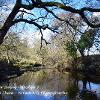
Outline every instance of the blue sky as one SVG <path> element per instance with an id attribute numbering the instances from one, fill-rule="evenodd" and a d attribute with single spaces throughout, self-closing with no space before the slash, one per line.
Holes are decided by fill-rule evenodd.
<path id="1" fill-rule="evenodd" d="M 33 40 L 34 42 L 35 34 L 37 34 L 36 38 L 37 36 L 41 37 L 38 35 L 39 32 L 34 25 L 32 25 L 26 24 L 25 31 L 23 31 L 22 35 L 21 33 L 22 38 L 25 37 L 26 39 L 26 37 L 30 39 L 31 42 Z M 100 1 L 98 0 L 99 1 L 95 0 L 67 0 L 67 1 L 70 1 L 69 5 L 74 6 L 72 7 L 77 7 L 78 9 L 83 7 L 87 5 L 85 1 L 92 1 L 87 3 L 91 4 L 91 6 L 94 6 L 90 3 L 92 2 L 95 6 L 96 4 L 96 7 L 100 7 Z M 33 12 L 31 13 L 34 13 L 35 17 L 33 18 L 40 16 L 40 10 L 39 9 L 35 9 L 31 11 Z M 45 31 L 44 32 L 45 39 L 46 37 L 48 41 L 48 37 L 50 37 L 50 33 L 49 32 L 51 31 L 47 30 Z M 23 26 L 22 23 L 20 24 L 18 24 L 17 28 L 18 26 L 17 31 L 21 31 Z M 47 24 L 49 23 L 49 25 L 52 25 L 52 21 L 53 17 L 52 19 L 43 21 L 46 23 L 44 24 L 48 23 Z M 55 12 L 56 14 L 61 12 L 63 10 L 56 10 Z M 11 8 L 12 9 L 14 5 L 15 4 L 11 4 L 11 2 L 9 5 Z M 3 13 L 6 14 L 8 13 L 8 14 L 11 12 L 7 11 Z M 60 2 L 62 0 L 56 0 L 54 1 Z M 46 14 L 44 13 L 42 9 L 42 15 Z M 31 16 L 27 16 L 25 17 L 31 18 Z M 48 1 L 53 1 L 55 0 L 47 0 Z M 15 26 L 14 31 L 16 28 Z M 43 0 L 43 1 L 47 1 L 45 0 Z M 14 1 L 16 0 L 11 0 Z M 51 17 L 53 16 L 48 16 Z M 66 0 L 64 0 L 65 2 Z M 28 12 L 30 12 L 29 10 Z M 39 23 L 40 25 L 40 22 Z"/>

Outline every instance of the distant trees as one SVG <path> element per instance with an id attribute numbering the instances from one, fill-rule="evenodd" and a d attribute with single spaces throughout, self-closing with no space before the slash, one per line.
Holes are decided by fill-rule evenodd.
<path id="1" fill-rule="evenodd" d="M 64 43 L 62 47 L 62 45 L 60 45 L 61 42 L 58 38 L 60 36 L 56 36 L 58 37 L 53 39 L 54 38 L 51 38 L 50 43 L 51 44 L 45 45 L 45 44 L 44 42 L 42 48 L 39 47 L 41 47 L 40 42 L 36 42 L 34 43 L 34 47 L 32 48 L 34 53 L 35 53 L 34 57 L 35 55 L 34 59 L 37 59 L 38 58 L 37 62 L 38 60 L 38 62 L 43 64 L 44 65 L 46 66 L 44 67 L 51 67 L 52 68 L 60 66 L 61 67 L 62 65 L 62 68 L 66 66 L 67 66 L 67 61 L 68 63 L 69 58 L 66 52 L 67 51 L 65 51 L 63 46 L 64 46 Z M 39 41 L 38 39 L 37 41 Z"/>
<path id="2" fill-rule="evenodd" d="M 26 43 L 25 45 L 24 43 L 19 37 L 16 33 L 14 33 L 10 32 L 5 38 L 5 40 L 1 46 L 0 47 L 0 59 L 7 59 L 8 63 L 10 63 L 10 61 L 14 61 L 15 59 L 15 61 L 19 60 L 20 62 L 20 58 L 26 58 L 28 56 L 26 51 L 27 51 Z"/>
<path id="3" fill-rule="evenodd" d="M 66 48 L 69 52 L 71 56 L 76 56 L 78 50 L 78 52 L 79 52 L 81 56 L 85 56 L 86 54 L 86 49 L 88 52 L 89 53 L 90 49 L 91 48 L 92 48 L 95 42 L 95 38 L 97 33 L 96 33 L 98 29 L 90 29 L 88 30 L 87 30 L 81 35 L 79 40 L 77 41 L 73 41 L 73 39 L 70 43 L 69 41 L 66 45 L 68 47 Z M 95 47 L 94 49 L 96 49 Z M 99 41 L 98 40 L 98 42 L 99 42 Z M 88 54 L 88 55 L 89 55 L 89 54 Z"/>
<path id="4" fill-rule="evenodd" d="M 89 27 L 89 26 L 86 25 L 80 17 L 76 17 L 76 15 L 74 14 L 68 13 L 70 14 L 63 14 L 63 13 L 59 15 L 61 18 L 65 19 L 67 15 L 69 17 L 67 17 L 71 24 L 73 26 L 67 25 L 64 23 L 62 23 L 58 20 L 56 20 L 54 26 L 52 27 L 57 28 L 58 28 L 58 29 L 60 33 L 61 34 L 57 34 L 54 36 L 54 40 L 55 38 L 59 40 L 56 43 L 56 47 L 58 44 L 58 48 L 61 45 L 64 49 L 69 57 L 68 58 L 72 57 L 71 58 L 73 59 L 69 60 L 71 61 L 69 62 L 74 61 L 73 63 L 74 63 L 73 65 L 77 64 L 77 59 L 78 57 L 82 57 L 83 58 L 85 56 L 96 53 L 98 52 L 100 45 L 99 32 L 100 32 L 99 28 L 94 28 L 94 29 Z M 94 52 L 91 51 L 93 50 Z M 77 65 L 76 67 L 78 67 Z"/>
<path id="5" fill-rule="evenodd" d="M 89 53 L 90 48 L 93 46 L 96 34 L 97 34 L 97 29 L 88 29 L 90 30 L 87 30 L 83 33 L 85 34 L 82 34 L 78 42 L 77 47 L 81 55 L 82 56 L 86 55 L 84 53 L 86 49 L 87 49 Z"/>
<path id="6" fill-rule="evenodd" d="M 5 54 L 8 61 L 8 64 L 11 59 L 17 59 L 24 58 L 42 62 L 43 63 L 47 63 L 47 61 L 51 61 L 51 63 L 55 64 L 57 63 L 64 64 L 70 57 L 75 58 L 80 55 L 83 56 L 85 51 L 88 49 L 88 50 L 95 44 L 98 49 L 99 41 L 100 40 L 96 41 L 99 36 L 99 31 L 97 36 L 97 33 L 95 30 L 96 28 L 100 28 L 100 20 L 98 16 L 94 17 L 94 13 L 96 13 L 100 12 L 100 8 L 96 8 L 87 6 L 78 8 L 79 6 L 74 5 L 74 6 L 69 5 L 71 4 L 73 5 L 74 0 L 71 2 L 63 0 L 59 1 L 52 0 L 52 1 L 46 0 L 48 1 L 40 0 L 16 0 L 16 1 L 13 8 L 1 26 L 0 31 L 0 44 L 1 52 L 2 58 Z M 37 28 L 40 32 L 41 36 L 41 41 L 39 42 L 43 42 L 43 40 L 49 46 L 47 48 L 44 43 L 39 43 L 42 45 L 40 46 L 38 47 L 38 43 L 32 48 L 27 47 L 25 41 L 23 43 L 20 39 L 16 34 L 8 34 L 8 36 L 6 36 L 7 33 L 11 27 L 17 24 L 18 23 L 20 23 L 20 25 L 28 25 L 28 24 L 36 26 L 34 27 L 37 27 L 32 29 L 34 30 Z M 44 30 L 47 29 L 51 30 L 54 34 L 51 39 L 51 43 L 53 43 L 54 44 L 50 44 L 44 39 L 43 34 L 43 30 Z M 6 2 L 2 1 L 4 2 L 0 2 L 1 6 L 0 7 L 6 6 Z M 59 13 L 58 15 L 59 11 L 61 11 L 60 14 Z M 3 18 L 1 13 L 1 18 Z M 87 28 L 85 32 L 85 27 Z M 42 47 L 41 51 L 40 48 L 38 48 Z M 3 44 L 3 40 L 5 40 L 4 42 Z M 20 27 L 23 28 L 23 26 Z"/>
<path id="7" fill-rule="evenodd" d="M 100 29 L 98 28 L 91 28 L 85 24 L 83 20 L 79 17 L 74 14 L 69 13 L 65 14 L 63 13 L 59 15 L 57 15 L 61 18 L 66 19 L 67 16 L 67 20 L 69 20 L 71 24 L 71 25 L 58 21 L 60 20 L 55 20 L 55 22 L 53 26 L 54 28 L 59 30 L 60 34 L 57 36 L 61 36 L 63 37 L 57 39 L 64 42 L 61 42 L 66 45 L 66 48 L 64 49 L 68 50 L 69 54 L 74 57 L 74 56 L 76 57 L 77 56 L 76 53 L 79 52 L 81 56 L 86 55 L 86 51 L 88 51 L 89 52 L 91 48 L 95 47 L 94 48 L 94 50 L 99 50 L 100 44 L 99 45 L 100 41 L 99 36 Z"/>

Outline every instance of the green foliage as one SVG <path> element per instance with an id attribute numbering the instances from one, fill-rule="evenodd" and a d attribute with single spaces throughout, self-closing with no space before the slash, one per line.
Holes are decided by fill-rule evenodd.
<path id="1" fill-rule="evenodd" d="M 96 30 L 94 29 L 89 29 L 88 31 L 84 32 L 81 36 L 80 40 L 79 40 L 77 45 L 78 49 L 80 49 L 83 53 L 85 49 L 89 49 L 93 46 L 94 40 L 96 38 L 94 38 L 96 34 Z"/>
<path id="2" fill-rule="evenodd" d="M 65 44 L 66 46 L 65 50 L 67 51 L 72 58 L 76 58 L 77 56 L 77 51 L 81 52 L 80 53 L 80 54 L 84 54 L 84 52 L 86 49 L 90 49 L 93 45 L 96 33 L 96 30 L 94 29 L 89 29 L 89 30 L 84 32 L 81 36 L 79 40 L 78 42 L 77 40 L 77 43 L 74 41 L 73 40 L 69 41 Z"/>
<path id="3" fill-rule="evenodd" d="M 65 49 L 72 58 L 76 58 L 77 56 L 77 49 L 75 45 L 75 42 L 71 41 L 72 42 L 68 41 L 65 45 L 66 46 Z"/>

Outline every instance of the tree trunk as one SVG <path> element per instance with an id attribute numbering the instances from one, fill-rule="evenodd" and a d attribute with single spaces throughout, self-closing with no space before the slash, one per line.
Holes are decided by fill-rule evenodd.
<path id="1" fill-rule="evenodd" d="M 7 18 L 3 26 L 0 30 L 0 44 L 4 43 L 3 42 L 3 40 L 8 31 L 12 25 L 14 25 L 13 21 L 16 15 L 19 11 L 20 7 L 20 4 L 16 3 L 13 9 L 12 10 L 12 11 Z"/>
<path id="2" fill-rule="evenodd" d="M 2 28 L 1 30 L 0 28 L 0 44 L 2 44 L 5 36 L 8 30 Z"/>

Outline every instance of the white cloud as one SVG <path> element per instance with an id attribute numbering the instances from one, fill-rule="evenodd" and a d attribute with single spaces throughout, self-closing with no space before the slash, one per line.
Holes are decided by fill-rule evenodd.
<path id="1" fill-rule="evenodd" d="M 96 16 L 100 16 L 100 12 L 94 12 L 93 15 Z"/>

